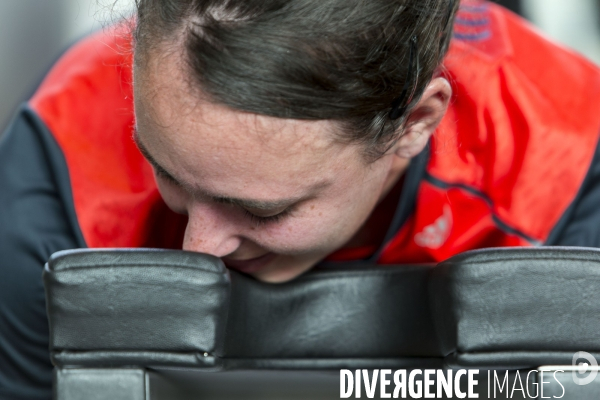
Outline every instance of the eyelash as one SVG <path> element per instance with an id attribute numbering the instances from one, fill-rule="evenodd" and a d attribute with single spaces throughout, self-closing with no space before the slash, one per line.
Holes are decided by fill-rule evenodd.
<path id="1" fill-rule="evenodd" d="M 256 226 L 261 226 L 267 224 L 274 224 L 280 221 L 292 213 L 294 207 L 288 207 L 283 211 L 277 214 L 265 217 L 262 217 L 254 214 L 242 207 L 240 207 L 246 217 L 252 221 Z M 219 199 L 215 199 L 216 202 L 223 204 L 235 205 L 230 203 L 230 202 Z"/>
<path id="2" fill-rule="evenodd" d="M 275 223 L 279 222 L 285 217 L 291 213 L 289 208 L 278 214 L 266 217 L 258 216 L 252 213 L 247 210 L 243 209 L 245 215 L 254 223 L 259 226 L 266 224 Z"/>
<path id="3" fill-rule="evenodd" d="M 155 167 L 154 169 L 157 177 L 160 177 L 170 182 L 171 183 L 177 183 L 173 178 L 173 177 L 161 169 Z"/>

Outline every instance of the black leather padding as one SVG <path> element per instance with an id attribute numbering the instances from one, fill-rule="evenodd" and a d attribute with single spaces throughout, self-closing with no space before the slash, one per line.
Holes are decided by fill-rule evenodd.
<path id="1" fill-rule="evenodd" d="M 473 251 L 452 258 L 435 266 L 379 266 L 356 264 L 343 268 L 314 270 L 291 282 L 277 285 L 262 283 L 227 269 L 215 257 L 180 251 L 138 250 L 80 250 L 57 253 L 49 262 L 44 272 L 50 327 L 51 360 L 58 366 L 124 366 L 185 367 L 221 369 L 437 368 L 441 366 L 524 369 L 547 364 L 570 364 L 575 351 L 586 351 L 600 357 L 600 250 L 583 248 L 546 248 L 508 248 Z"/>
<path id="2" fill-rule="evenodd" d="M 230 283 L 227 271 L 219 259 L 211 256 L 179 251 L 137 250 L 92 251 L 88 250 L 74 250 L 55 253 L 46 265 L 43 276 L 47 299 L 47 308 L 50 325 L 50 349 L 53 356 L 60 358 L 62 352 L 75 352 L 72 356 L 75 364 L 84 351 L 96 350 L 99 363 L 119 363 L 120 358 L 128 359 L 127 354 L 146 354 L 164 364 L 177 364 L 188 353 L 207 353 L 211 356 L 220 356 L 223 351 L 223 340 L 227 318 Z"/>
<path id="3" fill-rule="evenodd" d="M 288 283 L 276 285 L 262 283 L 237 273 L 231 272 L 232 285 L 228 327 L 226 338 L 226 352 L 230 357 L 243 358 L 378 358 L 419 357 L 441 357 L 428 304 L 427 291 L 427 277 L 431 267 L 425 266 L 405 266 L 399 267 L 360 265 L 342 270 L 328 270 L 314 271 Z"/>
<path id="4" fill-rule="evenodd" d="M 450 365 L 469 366 L 531 366 L 549 364 L 570 366 L 574 352 L 582 350 L 600 355 L 600 250 L 590 248 L 539 247 L 535 248 L 503 248 L 471 251 L 451 258 L 433 268 L 430 280 L 430 298 L 442 349 Z"/>
<path id="5" fill-rule="evenodd" d="M 442 355 L 439 350 L 427 299 L 427 279 L 431 266 L 376 267 L 371 265 L 354 266 L 351 270 L 328 269 L 309 273 L 291 282 L 279 285 L 262 283 L 234 271 L 227 271 L 219 259 L 197 253 L 178 251 L 136 250 L 74 250 L 55 254 L 49 261 L 44 274 L 51 334 L 50 343 L 52 360 L 58 366 L 141 365 L 202 367 L 207 368 L 307 368 L 316 365 L 325 368 L 362 365 L 429 365 L 433 367 L 442 365 Z"/>

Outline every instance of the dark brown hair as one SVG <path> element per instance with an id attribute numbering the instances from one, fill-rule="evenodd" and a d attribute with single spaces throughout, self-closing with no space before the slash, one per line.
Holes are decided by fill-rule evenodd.
<path id="1" fill-rule="evenodd" d="M 216 101 L 235 109 L 276 117 L 313 120 L 328 119 L 339 121 L 346 140 L 364 142 L 371 153 L 380 154 L 399 137 L 406 118 L 439 67 L 448 48 L 459 0 L 136 0 L 138 13 L 135 35 L 137 64 L 155 45 L 182 38 L 190 72 L 203 91 Z"/>

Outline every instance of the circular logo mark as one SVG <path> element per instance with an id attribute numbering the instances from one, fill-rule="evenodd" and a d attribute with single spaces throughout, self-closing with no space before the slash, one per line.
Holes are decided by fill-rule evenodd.
<path id="1" fill-rule="evenodd" d="M 572 364 L 574 366 L 578 366 L 578 369 L 573 370 L 572 375 L 574 383 L 581 386 L 586 385 L 594 381 L 598 373 L 597 369 L 598 365 L 597 361 L 594 356 L 587 352 L 579 351 L 573 355 Z M 589 375 L 585 377 L 581 377 L 587 373 L 589 371 Z"/>

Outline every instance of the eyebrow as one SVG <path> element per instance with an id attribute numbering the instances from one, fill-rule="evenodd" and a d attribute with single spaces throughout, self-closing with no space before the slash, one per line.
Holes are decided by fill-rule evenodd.
<path id="1" fill-rule="evenodd" d="M 200 192 L 202 196 L 207 197 L 216 202 L 234 205 L 248 209 L 267 211 L 284 208 L 288 207 L 301 201 L 306 200 L 313 196 L 305 196 L 273 200 L 266 200 L 248 199 L 234 198 L 225 196 L 215 195 L 203 190 L 200 190 L 192 185 L 177 179 L 157 162 L 142 143 L 139 137 L 138 131 L 134 127 L 133 135 L 133 139 L 140 152 L 159 174 L 164 176 L 191 194 Z M 319 189 L 329 185 L 328 183 L 320 183 L 313 188 Z"/>

